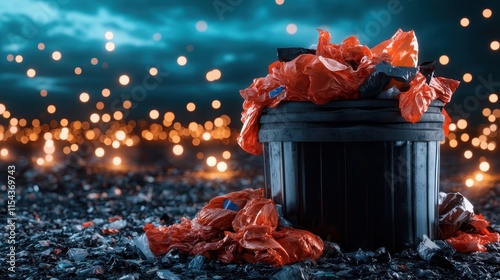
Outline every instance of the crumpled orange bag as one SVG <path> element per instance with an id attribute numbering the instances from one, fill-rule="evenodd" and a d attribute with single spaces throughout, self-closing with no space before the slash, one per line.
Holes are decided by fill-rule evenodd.
<path id="1" fill-rule="evenodd" d="M 474 231 L 469 233 L 460 230 L 455 233 L 451 238 L 445 239 L 456 251 L 461 252 L 474 252 L 478 251 L 485 252 L 487 251 L 487 247 L 483 246 L 491 242 L 500 242 L 500 234 L 497 232 L 490 232 L 487 227 L 489 226 L 489 222 L 480 214 L 478 215 L 472 215 L 468 222 L 470 224 L 474 227 Z"/>
<path id="2" fill-rule="evenodd" d="M 193 220 L 183 218 L 180 224 L 176 224 L 169 226 L 155 226 L 147 223 L 144 227 L 151 251 L 156 255 L 166 254 L 170 250 L 176 248 L 181 252 L 195 255 L 199 254 L 212 259 L 218 259 L 226 263 L 235 262 L 265 263 L 275 266 L 280 266 L 308 259 L 316 259 L 323 253 L 323 242 L 319 237 L 307 231 L 286 227 L 278 228 L 278 214 L 274 202 L 264 197 L 263 189 L 248 189 L 241 191 L 235 192 L 214 198 L 203 208 Z M 223 209 L 223 202 L 228 199 L 239 207 L 239 211 Z"/>
<path id="3" fill-rule="evenodd" d="M 258 121 L 263 109 L 267 107 L 272 108 L 278 105 L 282 101 L 310 101 L 316 104 L 324 104 L 333 100 L 348 99 L 358 99 L 358 87 L 373 71 L 375 66 L 383 60 L 395 66 L 403 66 L 416 67 L 418 63 L 418 42 L 413 31 L 405 32 L 398 30 L 391 39 L 382 42 L 371 49 L 361 44 L 355 36 L 350 36 L 340 44 L 330 44 L 331 35 L 323 30 L 319 30 L 319 38 L 315 55 L 309 54 L 303 54 L 288 62 L 275 61 L 268 68 L 269 73 L 266 77 L 254 79 L 253 83 L 245 89 L 239 91 L 244 100 L 241 120 L 243 124 L 238 141 L 242 149 L 254 155 L 262 154 L 262 146 L 259 142 L 258 137 L 259 126 Z M 400 108 L 404 108 L 402 115 L 406 120 L 414 123 L 418 121 L 427 109 L 431 101 L 438 98 L 447 103 L 460 82 L 438 77 L 434 77 L 428 86 L 422 75 L 412 83 L 409 91 L 404 93 L 400 102 Z M 271 98 L 269 93 L 279 87 L 285 87 L 278 96 Z"/>

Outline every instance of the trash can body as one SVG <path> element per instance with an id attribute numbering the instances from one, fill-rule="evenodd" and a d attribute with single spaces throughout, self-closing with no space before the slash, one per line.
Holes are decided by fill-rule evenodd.
<path id="1" fill-rule="evenodd" d="M 440 141 L 444 140 L 443 125 L 444 117 L 441 113 L 442 102 L 434 101 L 418 123 L 412 124 L 402 119 L 397 100 L 350 100 L 333 102 L 320 106 L 305 102 L 283 102 L 278 107 L 265 110 L 260 119 L 259 140 L 264 145 L 264 166 L 266 196 L 282 205 L 284 217 L 298 227 L 309 230 L 325 239 L 339 243 L 344 250 L 375 249 L 383 246 L 392 252 L 417 246 L 425 233 L 432 239 L 437 237 L 438 225 L 438 204 Z"/>

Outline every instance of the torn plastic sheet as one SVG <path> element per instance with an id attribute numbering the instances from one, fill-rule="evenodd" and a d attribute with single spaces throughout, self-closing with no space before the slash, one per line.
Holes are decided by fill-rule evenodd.
<path id="1" fill-rule="evenodd" d="M 151 251 L 156 255 L 163 255 L 175 248 L 184 253 L 212 259 L 218 259 L 226 263 L 235 262 L 264 263 L 279 266 L 293 263 L 307 259 L 316 259 L 323 253 L 323 241 L 317 236 L 307 231 L 286 227 L 278 228 L 279 218 L 278 212 L 273 201 L 264 197 L 263 189 L 247 189 L 214 198 L 204 207 L 192 221 L 183 217 L 180 223 L 169 226 L 155 226 L 147 223 L 144 227 Z M 224 205 L 232 205 L 230 209 L 226 209 Z"/>

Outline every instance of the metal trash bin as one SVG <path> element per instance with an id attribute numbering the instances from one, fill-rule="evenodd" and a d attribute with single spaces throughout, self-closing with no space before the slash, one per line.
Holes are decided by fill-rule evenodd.
<path id="1" fill-rule="evenodd" d="M 372 250 L 382 246 L 391 251 L 400 251 L 405 248 L 416 247 L 425 233 L 432 239 L 438 237 L 438 200 L 440 157 L 440 141 L 444 140 L 442 107 L 443 103 L 438 100 L 434 101 L 418 123 L 409 123 L 402 118 L 397 100 L 342 100 L 319 106 L 308 102 L 283 102 L 275 108 L 266 108 L 260 118 L 259 141 L 263 143 L 264 153 L 265 188 L 267 197 L 282 205 L 284 217 L 298 227 L 306 229 L 328 240 L 339 243 L 343 249 L 349 251 L 359 249 Z"/>

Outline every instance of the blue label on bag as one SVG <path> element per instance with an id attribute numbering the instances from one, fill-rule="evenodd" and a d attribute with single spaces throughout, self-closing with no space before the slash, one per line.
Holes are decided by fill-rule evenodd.
<path id="1" fill-rule="evenodd" d="M 284 86 L 280 86 L 276 88 L 269 92 L 269 94 L 270 98 L 274 98 L 282 93 L 282 92 L 285 88 Z"/>

